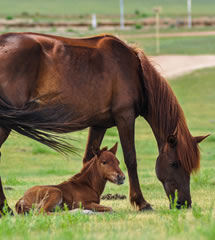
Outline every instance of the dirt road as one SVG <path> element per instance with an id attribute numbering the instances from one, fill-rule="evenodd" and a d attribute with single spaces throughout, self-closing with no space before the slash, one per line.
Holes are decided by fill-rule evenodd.
<path id="1" fill-rule="evenodd" d="M 151 60 L 154 65 L 161 74 L 168 79 L 174 78 L 175 77 L 186 74 L 198 69 L 210 67 L 215 67 L 215 55 L 198 55 L 194 56 L 178 55 L 164 55 L 162 56 L 154 56 L 150 57 Z"/>

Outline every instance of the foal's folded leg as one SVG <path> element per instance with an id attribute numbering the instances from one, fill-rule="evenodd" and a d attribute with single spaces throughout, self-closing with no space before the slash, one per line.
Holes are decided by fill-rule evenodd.
<path id="1" fill-rule="evenodd" d="M 83 204 L 84 209 L 90 210 L 98 212 L 111 212 L 114 210 L 110 207 L 108 207 L 92 202 L 90 203 Z"/>
<path id="2" fill-rule="evenodd" d="M 48 213 L 52 212 L 55 208 L 57 206 L 61 204 L 62 202 L 62 192 L 58 188 L 50 187 L 45 187 L 43 190 L 43 198 L 40 199 L 40 202 L 38 202 L 38 208 L 40 213 L 44 213 L 42 212 Z"/>

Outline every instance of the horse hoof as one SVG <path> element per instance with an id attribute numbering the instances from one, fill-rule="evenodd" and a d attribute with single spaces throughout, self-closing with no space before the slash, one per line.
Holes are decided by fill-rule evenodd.
<path id="1" fill-rule="evenodd" d="M 153 209 L 150 204 L 149 204 L 145 205 L 145 206 L 140 208 L 140 211 L 153 211 Z"/>
<path id="2" fill-rule="evenodd" d="M 14 214 L 12 210 L 11 210 L 6 213 L 6 214 L 1 212 L 0 210 L 0 218 L 1 218 L 7 215 L 12 216 L 14 216 Z"/>
<path id="3" fill-rule="evenodd" d="M 6 213 L 3 209 L 0 209 L 0 218 L 7 215 L 12 216 L 14 216 L 13 210 L 8 206 Z"/>

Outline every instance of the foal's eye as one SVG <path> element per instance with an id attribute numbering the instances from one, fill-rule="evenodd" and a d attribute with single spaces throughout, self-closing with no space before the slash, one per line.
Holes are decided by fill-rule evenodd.
<path id="1" fill-rule="evenodd" d="M 173 168 L 178 168 L 179 166 L 178 162 L 172 162 L 171 165 Z"/>
<path id="2" fill-rule="evenodd" d="M 103 161 L 102 164 L 104 165 L 108 162 L 105 161 Z"/>

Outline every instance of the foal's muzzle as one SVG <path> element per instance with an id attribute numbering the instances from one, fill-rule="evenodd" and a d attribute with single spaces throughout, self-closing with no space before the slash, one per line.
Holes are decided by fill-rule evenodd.
<path id="1" fill-rule="evenodd" d="M 123 175 L 119 175 L 118 173 L 117 177 L 116 181 L 117 179 L 116 183 L 119 185 L 123 184 L 125 179 L 125 176 Z"/>

